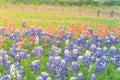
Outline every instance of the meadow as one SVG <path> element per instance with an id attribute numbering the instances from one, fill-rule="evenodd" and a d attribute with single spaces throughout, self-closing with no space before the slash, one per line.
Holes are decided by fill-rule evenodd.
<path id="1" fill-rule="evenodd" d="M 0 12 L 0 26 L 1 24 L 0 31 L 0 74 L 1 72 L 0 79 L 3 80 L 58 80 L 119 80 L 120 78 L 120 39 L 115 36 L 119 36 L 120 24 L 120 19 L 118 18 L 86 17 L 82 16 L 68 15 L 67 13 L 63 14 L 51 13 L 40 12 L 28 11 L 22 11 L 7 10 L 1 9 Z M 22 22 L 25 21 L 26 23 L 26 28 L 22 27 Z M 94 30 L 99 30 L 97 31 Z"/>
<path id="2" fill-rule="evenodd" d="M 61 25 L 71 26 L 69 25 L 74 24 L 75 24 L 79 26 L 80 26 L 82 22 L 86 22 L 90 23 L 89 27 L 90 26 L 93 28 L 97 27 L 96 28 L 98 27 L 95 25 L 101 23 L 109 27 L 113 27 L 117 28 L 120 24 L 120 19 L 118 18 L 103 18 L 102 16 L 100 17 L 96 17 L 96 12 L 93 16 L 83 17 L 85 16 L 80 16 L 72 14 L 70 15 L 68 11 L 68 15 L 66 11 L 63 15 L 62 13 L 60 14 L 59 12 L 59 14 L 55 12 L 46 12 L 46 10 L 43 10 L 40 12 L 41 11 L 37 12 L 33 11 L 35 10 L 30 10 L 26 11 L 28 10 L 21 11 L 19 7 L 17 10 L 12 9 L 14 8 L 8 9 L 1 8 L 0 13 L 1 14 L 0 17 L 1 21 L 0 19 L 0 23 L 1 27 L 4 23 L 11 24 L 15 24 L 16 27 L 21 27 L 22 22 L 25 21 L 28 25 L 33 26 L 42 26 L 43 28 L 48 27 L 52 24 L 53 25 L 55 26 L 53 27 L 61 27 Z M 48 11 L 48 8 L 47 9 Z"/>

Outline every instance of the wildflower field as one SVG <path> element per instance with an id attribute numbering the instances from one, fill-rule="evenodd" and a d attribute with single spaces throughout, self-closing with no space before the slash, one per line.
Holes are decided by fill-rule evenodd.
<path id="1" fill-rule="evenodd" d="M 120 78 L 120 19 L 101 18 L 83 17 L 75 16 L 71 16 L 64 14 L 43 13 L 37 12 L 36 13 L 32 12 L 24 12 L 4 10 L 0 10 L 0 26 L 1 24 L 0 31 L 0 80 L 119 80 Z M 26 27 L 22 27 L 21 25 L 22 21 L 26 21 Z"/>

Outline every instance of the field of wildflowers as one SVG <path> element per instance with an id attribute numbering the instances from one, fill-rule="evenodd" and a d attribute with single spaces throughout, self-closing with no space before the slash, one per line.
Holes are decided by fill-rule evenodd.
<path id="1" fill-rule="evenodd" d="M 112 28 L 108 27 L 101 23 L 97 24 L 96 23 L 97 29 L 89 27 L 88 28 L 89 24 L 88 22 L 82 22 L 82 24 L 80 25 L 73 24 L 67 27 L 64 24 L 62 27 L 55 29 L 57 28 L 53 26 L 49 28 L 42 28 L 38 26 L 27 27 L 23 28 L 18 28 L 13 25 L 15 24 L 8 24 L 12 26 L 11 27 L 7 27 L 5 23 L 4 26 L 6 27 L 0 27 L 0 80 L 119 80 L 120 78 L 120 27 L 116 28 Z"/>

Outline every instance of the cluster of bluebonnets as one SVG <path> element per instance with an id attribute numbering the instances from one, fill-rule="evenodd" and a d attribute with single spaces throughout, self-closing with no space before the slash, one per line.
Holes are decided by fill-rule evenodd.
<path id="1" fill-rule="evenodd" d="M 21 63 L 21 60 L 35 58 L 35 59 L 30 61 L 32 62 L 27 66 L 33 73 L 40 72 L 39 76 L 36 76 L 36 80 L 85 80 L 96 80 L 98 79 L 95 73 L 99 73 L 103 74 L 106 69 L 108 64 L 114 65 L 116 66 L 116 70 L 120 70 L 120 48 L 115 47 L 118 44 L 120 44 L 120 40 L 115 37 L 114 33 L 111 32 L 108 36 L 104 37 L 100 37 L 99 35 L 93 33 L 93 31 L 90 27 L 88 30 L 90 35 L 86 36 L 84 34 L 80 34 L 80 36 L 76 37 L 72 36 L 72 33 L 68 32 L 66 32 L 64 26 L 62 29 L 62 36 L 59 37 L 58 35 L 54 34 L 49 34 L 40 28 L 36 29 L 32 27 L 32 28 L 29 29 L 22 33 L 18 30 L 14 31 L 10 31 L 13 33 L 9 34 L 5 29 L 1 28 L 0 31 L 0 36 L 4 35 L 7 39 L 8 41 L 12 41 L 12 46 L 8 49 L 10 50 L 1 49 L 0 52 L 0 67 L 4 66 L 4 72 L 7 73 L 3 75 L 1 71 L 0 74 L 1 72 L 0 79 L 1 80 L 27 80 L 29 79 L 25 79 L 25 74 L 27 71 Z M 92 73 L 88 76 L 83 72 L 81 71 L 82 69 L 81 65 L 83 65 L 83 67 L 91 68 L 92 66 L 93 70 Z M 42 57 L 47 58 L 47 61 L 44 67 L 45 69 L 46 67 L 47 71 L 41 71 L 41 68 L 43 64 L 41 60 Z M 27 40 L 24 44 L 24 48 L 19 48 L 18 45 L 22 38 L 26 38 Z M 29 38 L 33 36 L 35 36 L 35 40 L 33 41 L 29 40 L 31 39 Z M 50 37 L 46 39 L 46 35 Z M 31 51 L 30 47 L 33 47 Z M 72 75 L 68 78 L 66 78 L 70 75 Z M 39 44 L 42 43 L 44 44 Z M 45 51 L 48 50 L 50 51 Z"/>

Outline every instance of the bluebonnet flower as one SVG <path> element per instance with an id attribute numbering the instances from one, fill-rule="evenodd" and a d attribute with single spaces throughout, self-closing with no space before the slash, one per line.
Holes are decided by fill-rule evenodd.
<path id="1" fill-rule="evenodd" d="M 59 40 L 57 41 L 56 42 L 56 46 L 58 46 L 58 48 L 61 44 L 63 42 Z"/>
<path id="2" fill-rule="evenodd" d="M 26 27 L 26 22 L 24 20 L 22 23 L 22 27 Z"/>
<path id="3" fill-rule="evenodd" d="M 64 53 L 64 59 L 67 61 L 65 62 L 70 62 L 74 59 L 72 59 L 72 55 L 70 51 L 69 50 L 65 50 Z"/>
<path id="4" fill-rule="evenodd" d="M 85 48 L 90 48 L 91 45 L 90 40 L 86 40 L 86 43 L 84 45 Z"/>
<path id="5" fill-rule="evenodd" d="M 68 76 L 67 70 L 68 72 L 67 64 L 64 59 L 61 59 L 61 64 L 60 71 L 61 69 L 61 74 L 64 78 L 64 76 Z"/>
<path id="6" fill-rule="evenodd" d="M 114 46 L 112 46 L 109 51 L 109 55 L 110 57 L 114 57 L 117 53 L 116 47 Z"/>
<path id="7" fill-rule="evenodd" d="M 61 57 L 60 56 L 56 56 L 55 58 L 54 56 L 54 64 L 58 66 L 59 66 L 61 61 Z"/>
<path id="8" fill-rule="evenodd" d="M 29 34 L 32 36 L 35 36 L 36 32 L 36 31 L 33 26 L 30 28 L 30 30 Z"/>
<path id="9" fill-rule="evenodd" d="M 19 43 L 17 42 L 21 41 L 21 37 L 20 39 L 19 37 L 15 39 L 15 43 Z M 13 43 L 13 45 L 14 45 L 14 44 Z"/>
<path id="10" fill-rule="evenodd" d="M 38 56 L 38 58 L 43 56 L 44 54 L 44 47 L 42 46 L 35 46 L 34 49 L 33 48 L 31 55 L 30 53 L 31 57 Z"/>
<path id="11" fill-rule="evenodd" d="M 96 63 L 100 62 L 100 58 L 95 58 L 95 62 L 93 63 L 98 64 Z"/>
<path id="12" fill-rule="evenodd" d="M 90 80 L 97 80 L 97 78 L 95 74 L 93 74 L 90 76 Z"/>
<path id="13" fill-rule="evenodd" d="M 111 56 L 110 61 L 113 65 L 114 64 L 116 63 L 116 59 L 112 57 Z"/>
<path id="14" fill-rule="evenodd" d="M 15 61 L 20 61 L 22 59 L 26 58 L 28 53 L 27 50 L 19 49 L 17 48 L 13 49 L 15 48 L 11 48 L 8 52 L 7 50 L 7 54 L 11 56 L 12 56 L 12 59 L 13 57 Z"/>
<path id="15" fill-rule="evenodd" d="M 39 35 L 39 39 L 42 41 L 43 41 L 46 35 L 46 32 L 42 31 L 37 35 Z"/>
<path id="16" fill-rule="evenodd" d="M 94 29 L 90 28 L 88 30 L 90 34 L 93 34 L 93 30 Z"/>
<path id="17" fill-rule="evenodd" d="M 62 49 L 61 48 L 57 48 L 56 52 L 56 56 L 60 56 L 62 53 Z"/>
<path id="18" fill-rule="evenodd" d="M 16 64 L 12 64 L 10 67 L 9 73 L 11 77 L 15 80 L 23 80 L 24 72 L 24 67 L 22 65 L 21 67 L 19 63 Z"/>
<path id="19" fill-rule="evenodd" d="M 40 51 L 40 56 L 43 56 L 44 54 L 44 47 L 42 46 L 39 47 Z"/>
<path id="20" fill-rule="evenodd" d="M 95 44 L 93 44 L 90 46 L 90 50 L 93 52 L 95 52 L 97 47 Z"/>
<path id="21" fill-rule="evenodd" d="M 90 51 L 86 51 L 86 53 L 85 53 L 83 58 L 82 61 L 82 62 L 84 66 L 89 67 L 90 63 L 91 56 L 91 52 Z"/>
<path id="22" fill-rule="evenodd" d="M 55 78 L 58 78 L 56 79 L 61 78 L 59 79 L 64 80 L 64 77 L 67 76 L 67 69 L 68 71 L 67 66 L 65 60 L 63 59 L 59 56 L 57 56 L 53 57 L 49 56 L 49 62 L 47 63 L 47 67 L 50 71 L 51 72 L 54 74 Z"/>
<path id="23" fill-rule="evenodd" d="M 49 74 L 45 72 L 42 72 L 41 75 L 43 78 L 43 80 L 47 80 Z"/>
<path id="24" fill-rule="evenodd" d="M 38 45 L 39 43 L 39 38 L 38 34 L 35 38 L 35 44 Z"/>
<path id="25" fill-rule="evenodd" d="M 108 57 L 103 56 L 100 60 L 99 58 L 99 61 L 96 62 L 96 65 L 95 72 L 104 72 L 104 71 L 106 68 L 108 60 Z"/>
<path id="26" fill-rule="evenodd" d="M 103 72 L 104 71 L 106 67 L 106 63 L 100 63 L 96 65 L 95 72 Z"/>
<path id="27" fill-rule="evenodd" d="M 92 56 L 91 57 L 91 62 L 95 63 L 97 58 L 96 59 L 94 55 Z"/>
<path id="28" fill-rule="evenodd" d="M 78 76 L 78 80 L 84 80 L 85 78 L 85 77 L 83 73 L 78 73 L 77 78 Z"/>
<path id="29" fill-rule="evenodd" d="M 106 54 L 108 50 L 107 47 L 105 47 L 102 49 L 102 53 L 105 54 Z"/>
<path id="30" fill-rule="evenodd" d="M 37 35 L 41 34 L 42 30 L 42 28 L 40 26 L 36 31 Z"/>
<path id="31" fill-rule="evenodd" d="M 31 57 L 33 57 L 37 55 L 39 50 L 40 49 L 36 46 L 35 46 L 31 53 Z"/>
<path id="32" fill-rule="evenodd" d="M 25 34 L 30 37 L 31 36 L 35 36 L 36 34 L 36 29 L 35 31 L 34 27 L 32 27 L 28 30 L 26 30 Z"/>
<path id="33" fill-rule="evenodd" d="M 47 39 L 46 42 L 48 44 L 51 46 L 53 45 L 53 43 L 51 39 Z"/>
<path id="34" fill-rule="evenodd" d="M 98 47 L 94 53 L 94 55 L 96 58 L 100 58 L 103 54 L 102 52 L 102 48 Z"/>
<path id="35" fill-rule="evenodd" d="M 42 80 L 44 79 L 40 76 L 35 79 L 37 80 Z"/>
<path id="36" fill-rule="evenodd" d="M 111 46 L 111 40 L 110 42 L 109 37 L 105 37 L 104 42 L 105 45 L 110 46 Z"/>
<path id="37" fill-rule="evenodd" d="M 66 47 L 65 51 L 67 48 L 68 50 L 72 50 L 73 48 L 74 43 L 70 42 L 71 43 L 67 46 Z"/>
<path id="38" fill-rule="evenodd" d="M 97 47 L 99 40 L 98 41 L 99 36 L 97 34 L 93 34 L 92 37 L 92 43 L 96 45 Z"/>
<path id="39" fill-rule="evenodd" d="M 120 67 L 120 55 L 116 55 L 116 63 L 117 67 Z"/>
<path id="40" fill-rule="evenodd" d="M 110 40 L 112 45 L 116 44 L 118 42 L 116 37 L 115 37 L 114 33 L 111 33 L 109 37 L 109 41 Z"/>
<path id="41" fill-rule="evenodd" d="M 9 75 L 5 75 L 1 77 L 0 80 L 11 80 L 11 76 Z"/>
<path id="42" fill-rule="evenodd" d="M 77 44 L 79 45 L 80 44 L 85 43 L 87 38 L 82 34 L 81 34 L 79 38 L 76 40 L 78 40 Z"/>
<path id="43" fill-rule="evenodd" d="M 41 67 L 39 60 L 35 60 L 35 62 L 34 60 L 30 66 L 31 70 L 38 71 L 40 70 L 40 65 Z"/>
<path id="44" fill-rule="evenodd" d="M 49 56 L 54 56 L 52 55 L 57 56 L 61 55 L 62 51 L 62 49 L 57 47 L 58 46 L 52 45 L 51 50 L 49 52 Z"/>
<path id="45" fill-rule="evenodd" d="M 13 40 L 14 38 L 14 40 L 18 37 L 20 36 L 20 32 L 17 30 L 8 35 L 8 38 Z"/>
<path id="46" fill-rule="evenodd" d="M 68 32 L 68 34 L 67 32 L 65 36 L 66 40 L 71 40 L 72 38 L 72 33 Z"/>
<path id="47" fill-rule="evenodd" d="M 80 80 L 76 77 L 71 77 L 70 80 Z"/>
<path id="48" fill-rule="evenodd" d="M 0 53 L 2 56 L 0 58 L 0 63 L 3 67 L 4 65 L 4 67 L 6 71 L 7 72 L 8 72 L 10 67 L 11 63 L 9 56 L 6 54 L 3 53 L 5 53 L 4 50 L 2 55 L 1 53 Z"/>
<path id="49" fill-rule="evenodd" d="M 77 45 L 79 44 L 73 44 L 72 49 L 71 50 L 75 49 L 79 49 L 81 48 Z"/>
<path id="50" fill-rule="evenodd" d="M 78 60 L 77 59 L 80 54 L 78 49 L 73 49 L 72 52 L 72 56 L 74 60 Z"/>
<path id="51" fill-rule="evenodd" d="M 77 62 L 72 62 L 72 65 L 71 63 L 73 71 L 78 72 L 79 72 L 79 66 Z"/>
<path id="52" fill-rule="evenodd" d="M 80 62 L 82 62 L 83 56 L 78 56 L 78 57 L 77 61 Z"/>

